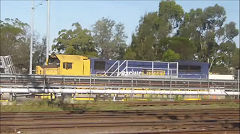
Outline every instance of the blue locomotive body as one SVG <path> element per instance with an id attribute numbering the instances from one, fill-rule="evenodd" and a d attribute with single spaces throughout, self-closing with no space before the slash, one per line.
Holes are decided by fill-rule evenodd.
<path id="1" fill-rule="evenodd" d="M 178 61 L 179 64 L 178 69 L 179 73 L 178 74 L 178 78 L 192 78 L 207 79 L 208 77 L 209 64 L 204 62 L 188 61 Z"/>
<path id="2" fill-rule="evenodd" d="M 203 62 L 187 61 L 168 62 L 154 61 L 149 61 L 127 60 L 106 60 L 94 58 L 91 58 L 90 61 L 91 61 L 90 66 L 91 74 L 94 75 L 115 76 L 139 76 L 158 77 L 162 77 L 183 78 L 195 78 L 204 79 L 208 78 L 208 63 Z"/>

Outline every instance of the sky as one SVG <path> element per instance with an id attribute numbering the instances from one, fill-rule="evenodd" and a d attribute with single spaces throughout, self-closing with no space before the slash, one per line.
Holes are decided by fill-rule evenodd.
<path id="1" fill-rule="evenodd" d="M 72 29 L 71 25 L 76 22 L 79 22 L 83 28 L 92 29 L 92 27 L 95 22 L 103 17 L 108 18 L 114 20 L 118 23 L 123 23 L 125 27 L 125 32 L 128 37 L 127 40 L 127 44 L 131 44 L 131 35 L 136 32 L 136 27 L 138 26 L 140 18 L 149 12 L 157 11 L 160 0 L 150 0 L 146 1 L 142 0 L 124 0 L 120 1 L 114 0 L 94 0 L 87 1 L 81 0 L 50 0 L 50 40 L 52 44 L 54 38 L 58 38 L 58 32 L 63 29 Z M 233 21 L 238 25 L 235 26 L 239 29 L 239 0 L 180 0 L 176 0 L 177 4 L 181 5 L 185 12 L 187 12 L 191 9 L 201 8 L 203 9 L 209 6 L 213 6 L 217 4 L 224 7 L 226 11 L 227 18 L 226 23 Z M 21 21 L 26 23 L 31 24 L 31 14 L 32 0 L 1 0 L 1 20 L 4 20 L 6 18 L 17 18 Z M 46 28 L 47 20 L 47 4 L 45 0 L 35 0 L 34 25 L 34 32 L 38 35 L 39 39 L 46 35 L 47 27 Z M 239 48 L 239 35 L 233 39 Z"/>

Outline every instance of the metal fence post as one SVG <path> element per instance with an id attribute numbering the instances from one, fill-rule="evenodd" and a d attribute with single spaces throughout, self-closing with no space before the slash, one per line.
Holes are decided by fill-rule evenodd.
<path id="1" fill-rule="evenodd" d="M 172 91 L 172 79 L 170 74 L 170 92 Z M 172 97 L 172 93 L 170 93 L 170 99 L 171 101 Z"/>
<path id="2" fill-rule="evenodd" d="M 133 75 L 131 78 L 131 92 L 132 90 L 130 97 L 131 95 L 132 100 L 133 98 Z"/>
<path id="3" fill-rule="evenodd" d="M 152 60 L 152 75 L 153 75 L 154 63 Z"/>
<path id="4" fill-rule="evenodd" d="M 91 85 L 92 81 L 92 76 L 90 74 L 90 91 L 92 87 L 92 83 Z"/>
<path id="5" fill-rule="evenodd" d="M 209 80 L 209 72 L 207 77 L 208 83 L 208 93 L 210 89 Z"/>
<path id="6" fill-rule="evenodd" d="M 178 79 L 178 61 L 176 64 L 176 75 Z"/>
<path id="7" fill-rule="evenodd" d="M 239 83 L 240 85 L 239 81 L 240 69 L 238 69 L 238 99 L 240 99 L 239 96 L 240 93 L 239 88 Z"/>
<path id="8" fill-rule="evenodd" d="M 168 72 L 167 70 L 168 73 L 168 77 L 169 75 L 169 62 L 168 65 Z"/>

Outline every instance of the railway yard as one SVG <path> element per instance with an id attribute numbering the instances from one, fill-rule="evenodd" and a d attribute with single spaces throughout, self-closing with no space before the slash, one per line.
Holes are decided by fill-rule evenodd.
<path id="1" fill-rule="evenodd" d="M 239 17 L 238 6 L 240 2 L 232 1 L 227 3 L 214 1 L 195 4 L 171 0 L 133 2 L 115 1 L 107 1 L 79 2 L 63 1 L 59 4 L 53 0 L 31 0 L 20 2 L 3 2 L 5 14 L 0 23 L 1 30 L 0 35 L 1 46 L 0 63 L 0 134 L 240 134 L 240 85 L 239 44 L 236 39 L 239 35 Z M 44 29 L 42 14 L 45 7 L 47 11 L 46 35 Z M 31 12 L 31 23 L 25 22 L 29 16 L 27 12 Z M 94 25 L 90 23 L 96 21 Z"/>
<path id="2" fill-rule="evenodd" d="M 17 133 L 30 134 L 77 134 L 75 133 L 88 134 L 102 133 L 109 134 L 143 134 L 162 133 L 171 134 L 181 133 L 198 134 L 202 133 L 211 134 L 238 134 L 240 129 L 239 100 L 239 80 L 220 80 L 198 79 L 166 78 L 136 77 L 107 77 L 87 76 L 83 77 L 71 76 L 52 76 L 30 75 L 2 75 L 0 82 L 1 86 L 0 90 L 2 99 L 7 98 L 9 102 L 1 102 L 0 129 L 2 134 L 13 134 Z"/>
<path id="3" fill-rule="evenodd" d="M 81 133 L 85 134 L 100 133 L 141 134 L 163 133 L 170 134 L 181 133 L 183 134 L 188 133 L 201 134 L 199 133 L 216 134 L 238 134 L 240 129 L 239 110 L 239 100 L 203 100 L 199 101 L 139 101 L 117 102 L 92 102 L 88 101 L 76 104 L 63 104 L 61 110 L 50 111 L 46 112 L 26 112 L 22 111 L 16 112 L 1 112 L 1 133 L 10 133 L 49 134 L 72 133 Z M 1 110 L 5 109 L 3 105 Z"/>

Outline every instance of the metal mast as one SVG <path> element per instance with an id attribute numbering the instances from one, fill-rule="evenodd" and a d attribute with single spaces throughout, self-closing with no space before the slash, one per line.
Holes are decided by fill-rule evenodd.
<path id="1" fill-rule="evenodd" d="M 31 32 L 30 47 L 30 61 L 29 70 L 29 74 L 32 74 L 32 53 L 33 43 L 34 29 L 34 0 L 32 2 L 32 10 L 31 25 Z"/>
<path id="2" fill-rule="evenodd" d="M 46 61 L 47 61 L 49 53 L 49 49 L 50 39 L 50 0 L 47 0 L 47 4 L 48 8 L 47 13 L 47 36 L 46 41 L 47 39 L 46 44 L 47 42 L 46 51 Z"/>

